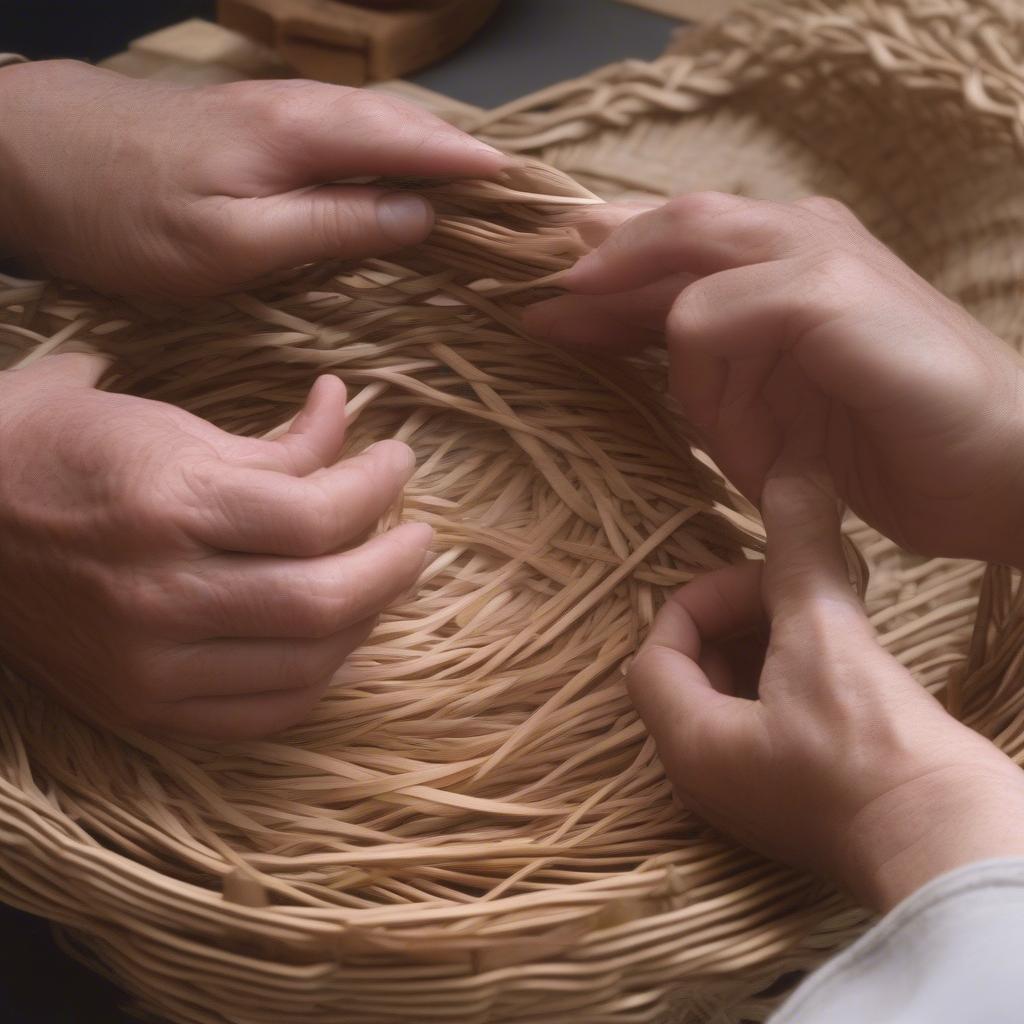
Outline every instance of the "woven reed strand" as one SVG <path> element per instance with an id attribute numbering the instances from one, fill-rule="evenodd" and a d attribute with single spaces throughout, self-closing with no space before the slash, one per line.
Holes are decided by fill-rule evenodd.
<path id="1" fill-rule="evenodd" d="M 0 712 L 0 817 L 5 837 L 0 894 L 64 924 L 74 951 L 119 980 L 151 1014 L 181 1022 L 635 1021 L 763 1019 L 773 1002 L 754 993 L 788 968 L 809 966 L 861 928 L 865 916 L 826 887 L 723 842 L 677 810 L 621 686 L 621 668 L 667 589 L 757 543 L 757 528 L 705 464 L 690 456 L 649 363 L 612 368 L 548 350 L 520 334 L 517 308 L 544 293 L 580 248 L 571 224 L 601 195 L 661 194 L 705 184 L 786 199 L 813 189 L 844 197 L 891 245 L 1015 345 L 1021 343 L 1021 139 L 1020 14 L 998 2 L 803 2 L 756 4 L 675 57 L 616 66 L 481 117 L 472 127 L 511 151 L 536 154 L 570 172 L 577 182 L 530 164 L 504 183 L 439 190 L 442 227 L 421 251 L 360 267 L 321 265 L 188 314 L 97 299 L 72 287 L 5 280 L 0 288 L 0 349 L 10 363 L 72 346 L 96 347 L 117 357 L 110 386 L 182 404 L 231 430 L 262 435 L 291 415 L 315 372 L 338 371 L 356 392 L 351 448 L 394 434 L 415 447 L 421 462 L 400 514 L 438 528 L 435 556 L 417 598 L 393 609 L 308 722 L 277 741 L 223 748 L 174 746 L 94 730 L 12 678 Z M 882 642 L 955 711 L 1019 759 L 1024 756 L 1023 597 L 1008 571 L 907 556 L 856 522 L 849 529 L 873 569 L 869 605 Z"/>

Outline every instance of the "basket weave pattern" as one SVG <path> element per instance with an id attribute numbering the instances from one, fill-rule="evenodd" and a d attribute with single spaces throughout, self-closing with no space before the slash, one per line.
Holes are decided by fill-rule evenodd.
<path id="1" fill-rule="evenodd" d="M 12 676 L 0 709 L 0 895 L 60 923 L 76 952 L 116 978 L 153 1017 L 197 1024 L 296 1022 L 706 1022 L 764 1018 L 773 1001 L 755 993 L 785 970 L 812 965 L 863 927 L 864 915 L 824 885 L 732 846 L 678 811 L 621 684 L 622 668 L 668 589 L 757 545 L 758 528 L 706 464 L 691 454 L 647 364 L 608 366 L 553 351 L 521 335 L 516 315 L 580 249 L 571 221 L 597 199 L 712 187 L 783 200 L 818 191 L 840 197 L 906 259 L 1017 347 L 1024 345 L 1024 51 L 1024 22 L 1009 2 L 803 2 L 757 4 L 655 63 L 626 63 L 506 106 L 464 126 L 508 150 L 539 157 L 569 177 L 530 164 L 505 184 L 440 188 L 441 226 L 421 250 L 358 267 L 323 264 L 187 314 L 103 300 L 69 286 L 0 280 L 0 356 L 8 365 L 79 345 L 114 354 L 113 387 L 177 403 L 239 433 L 264 434 L 294 412 L 315 373 L 338 371 L 352 390 L 350 450 L 396 435 L 416 449 L 420 464 L 399 515 L 432 523 L 439 539 L 418 596 L 392 609 L 307 722 L 272 742 L 213 747 L 168 745 L 90 727 Z M 873 569 L 868 603 L 882 642 L 955 712 L 1017 758 L 1024 757 L 1024 689 L 1021 678 L 1024 602 L 1009 572 L 948 560 L 917 561 L 859 523 L 849 529 Z"/>

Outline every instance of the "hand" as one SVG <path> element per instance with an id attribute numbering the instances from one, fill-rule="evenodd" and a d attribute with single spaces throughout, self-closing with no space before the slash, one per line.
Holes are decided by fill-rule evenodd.
<path id="1" fill-rule="evenodd" d="M 708 821 L 763 853 L 831 877 L 868 905 L 885 911 L 934 876 L 980 858 L 1024 854 L 1024 773 L 988 741 L 954 719 L 879 645 L 850 585 L 841 546 L 837 502 L 825 482 L 801 475 L 770 477 L 763 488 L 763 511 L 768 539 L 767 562 L 734 566 L 701 577 L 681 590 L 664 606 L 628 674 L 629 691 L 652 735 L 680 801 Z"/>
<path id="2" fill-rule="evenodd" d="M 1024 565 L 1024 459 L 1024 362 L 1007 346 L 900 262 L 838 203 L 818 198 L 785 205 L 715 194 L 693 194 L 628 220 L 561 279 L 571 294 L 541 303 L 528 313 L 527 324 L 537 334 L 566 343 L 635 348 L 667 337 L 671 390 L 724 473 L 757 503 L 768 471 L 785 447 L 825 462 L 842 498 L 869 523 L 910 550 Z"/>
<path id="3" fill-rule="evenodd" d="M 415 584 L 433 531 L 424 524 L 406 524 L 365 542 L 364 537 L 398 497 L 414 466 L 410 448 L 396 441 L 382 441 L 356 457 L 335 464 L 345 433 L 344 387 L 336 377 L 320 377 L 290 429 L 274 442 L 233 436 L 184 411 L 158 402 L 93 389 L 103 364 L 93 356 L 49 356 L 25 368 L 0 374 L 0 578 L 7 580 L 8 599 L 0 616 L 2 658 L 34 681 L 48 684 L 86 715 L 152 731 L 228 739 L 254 737 L 280 729 L 304 717 L 342 661 L 365 640 L 379 612 Z"/>
<path id="4" fill-rule="evenodd" d="M 16 255 L 54 274 L 82 281 L 103 291 L 190 299 L 236 288 L 272 271 L 326 258 L 355 258 L 383 253 L 423 240 L 434 221 L 431 206 L 417 195 L 364 185 L 328 184 L 345 179 L 385 176 L 438 177 L 491 176 L 507 163 L 499 153 L 418 108 L 379 93 L 303 81 L 252 81 L 198 88 L 136 80 L 74 62 L 58 61 L 6 67 L 0 76 L 0 255 Z"/>

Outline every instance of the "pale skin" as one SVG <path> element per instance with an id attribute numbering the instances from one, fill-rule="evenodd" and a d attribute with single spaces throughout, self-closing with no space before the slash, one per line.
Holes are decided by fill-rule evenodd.
<path id="1" fill-rule="evenodd" d="M 364 640 L 380 612 L 415 585 L 431 538 L 430 528 L 412 523 L 368 539 L 413 472 L 413 452 L 401 442 L 384 439 L 369 452 L 338 462 L 345 436 L 345 388 L 336 377 L 321 378 L 287 434 L 273 442 L 236 437 L 172 406 L 95 389 L 103 366 L 96 358 L 64 354 L 0 376 L 0 579 L 18 580 L 18 598 L 0 619 L 0 644 L 6 659 L 92 716 L 162 734 L 238 739 L 274 733 L 305 717 L 342 661 Z M 324 184 L 363 176 L 490 177 L 508 163 L 502 155 L 418 109 L 381 95 L 307 82 L 252 82 L 198 89 L 133 80 L 69 61 L 0 69 L 0 250 L 32 268 L 80 280 L 98 289 L 189 301 L 239 287 L 276 270 L 327 257 L 354 258 L 385 253 L 422 240 L 432 227 L 433 211 L 423 198 L 377 186 Z"/>
<path id="2" fill-rule="evenodd" d="M 699 579 L 669 600 L 631 668 L 628 685 L 682 802 L 725 831 L 773 856 L 829 876 L 870 906 L 886 910 L 937 874 L 984 857 L 1024 854 L 1024 775 L 1008 757 L 948 715 L 880 645 L 849 585 L 840 546 L 837 497 L 911 550 L 1024 564 L 1019 525 L 1024 498 L 1020 453 L 1024 432 L 1024 364 L 1007 346 L 914 274 L 837 203 L 818 199 L 785 204 L 698 193 L 646 212 L 609 209 L 589 231 L 605 239 L 561 279 L 569 294 L 533 306 L 526 321 L 535 333 L 563 344 L 623 351 L 665 342 L 669 356 L 669 389 L 719 465 L 763 512 L 768 538 L 767 563 L 731 568 Z"/>
<path id="3" fill-rule="evenodd" d="M 1021 363 L 999 341 L 915 276 L 834 203 L 770 204 L 700 194 L 647 213 L 608 211 L 601 233 L 609 237 L 564 278 L 568 293 L 527 313 L 534 331 L 562 343 L 616 348 L 668 341 L 672 392 L 720 465 L 765 514 L 768 563 L 736 567 L 699 579 L 669 600 L 632 666 L 628 685 L 681 799 L 710 822 L 769 854 L 820 872 L 883 910 L 938 873 L 980 857 L 1024 853 L 1024 788 L 1014 763 L 947 715 L 878 644 L 848 583 L 838 544 L 837 494 L 876 526 L 912 549 L 1024 564 L 1015 528 L 1023 484 L 1013 455 L 1021 430 Z M 430 530 L 411 524 L 366 540 L 413 470 L 411 452 L 393 440 L 339 463 L 345 428 L 343 385 L 332 376 L 319 380 L 290 430 L 272 442 L 236 437 L 169 405 L 97 390 L 102 365 L 93 357 L 64 354 L 0 376 L 0 578 L 19 580 L 18 603 L 0 618 L 0 645 L 6 659 L 87 712 L 154 732 L 232 739 L 266 735 L 301 719 L 383 609 L 416 582 Z M 375 176 L 492 176 L 504 158 L 444 124 L 390 99 L 309 83 L 249 83 L 201 90 L 138 82 L 61 61 L 0 70 L 0 253 L 103 290 L 189 300 L 244 286 L 275 270 L 322 258 L 377 255 L 424 238 L 433 219 L 429 206 L 413 199 L 388 208 L 386 188 L 330 183 Z"/>

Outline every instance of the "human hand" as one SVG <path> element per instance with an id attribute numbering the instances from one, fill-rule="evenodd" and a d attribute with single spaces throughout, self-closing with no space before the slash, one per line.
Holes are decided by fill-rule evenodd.
<path id="1" fill-rule="evenodd" d="M 29 678 L 50 685 L 86 715 L 151 731 L 229 739 L 253 737 L 278 730 L 304 717 L 342 661 L 366 639 L 379 612 L 415 584 L 433 531 L 425 524 L 406 524 L 367 541 L 364 537 L 398 497 L 414 466 L 409 447 L 390 439 L 335 465 L 345 435 L 345 389 L 337 377 L 320 377 L 287 433 L 273 441 L 233 436 L 172 405 L 93 389 L 103 364 L 95 357 L 68 353 L 0 374 L 0 572 L 9 596 L 0 615 L 0 650 L 5 660 Z"/>
<path id="2" fill-rule="evenodd" d="M 1024 509 L 1024 364 L 1016 353 L 909 269 L 836 202 L 814 198 L 787 205 L 703 192 L 686 196 L 628 220 L 560 279 L 570 294 L 539 304 L 526 314 L 533 333 L 564 343 L 632 349 L 667 338 L 670 363 L 670 390 L 726 475 L 756 503 L 767 473 L 785 446 L 825 462 L 842 498 L 863 518 L 906 548 L 924 553 L 977 558 L 1024 566 L 1021 514 Z"/>
<path id="3" fill-rule="evenodd" d="M 991 743 L 951 717 L 878 642 L 849 581 L 841 544 L 837 503 L 826 481 L 802 475 L 771 476 L 764 485 L 762 507 L 767 533 L 767 560 L 730 567 L 698 578 L 667 601 L 629 671 L 628 686 L 682 804 L 736 839 L 771 856 L 828 876 L 875 909 L 887 910 L 931 878 L 973 860 L 1024 853 L 1024 772 Z"/>
<path id="4" fill-rule="evenodd" d="M 0 74 L 0 253 L 16 256 L 57 275 L 79 280 L 105 292 L 146 294 L 179 299 L 205 296 L 239 287 L 272 271 L 326 258 L 356 258 L 384 253 L 423 240 L 434 221 L 431 206 L 419 196 L 372 186 L 329 184 L 340 180 L 381 176 L 440 177 L 490 177 L 507 163 L 502 155 L 421 109 L 380 93 L 304 81 L 251 81 L 197 88 L 133 79 L 72 61 L 54 61 L 7 67 Z"/>

